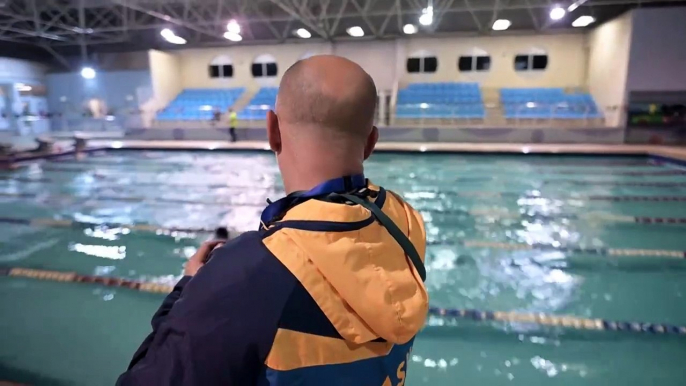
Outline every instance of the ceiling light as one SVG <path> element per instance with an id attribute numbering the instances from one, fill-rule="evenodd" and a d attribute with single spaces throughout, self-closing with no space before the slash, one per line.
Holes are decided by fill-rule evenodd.
<path id="1" fill-rule="evenodd" d="M 411 24 L 406 24 L 405 26 L 404 24 L 403 31 L 404 33 L 409 35 L 410 34 L 414 34 L 417 32 L 417 28 L 415 25 Z"/>
<path id="2" fill-rule="evenodd" d="M 228 40 L 235 42 L 239 42 L 242 41 L 242 37 L 240 34 L 226 31 L 223 36 L 223 37 Z"/>
<path id="3" fill-rule="evenodd" d="M 96 74 L 96 72 L 93 68 L 89 67 L 83 67 L 80 73 L 83 78 L 87 79 L 91 79 L 95 78 Z"/>
<path id="4" fill-rule="evenodd" d="M 549 15 L 552 20 L 558 20 L 562 19 L 565 15 L 566 13 L 565 9 L 561 8 L 560 6 L 556 7 L 551 10 Z"/>
<path id="5" fill-rule="evenodd" d="M 298 37 L 306 39 L 311 37 L 311 33 L 306 29 L 302 28 L 300 28 L 296 30 L 296 34 Z"/>
<path id="6" fill-rule="evenodd" d="M 174 44 L 186 44 L 186 40 L 183 38 L 178 36 L 171 30 L 167 28 L 164 28 L 160 33 L 163 38 L 168 42 Z"/>
<path id="7" fill-rule="evenodd" d="M 357 26 L 355 26 L 348 28 L 347 31 L 348 34 L 353 37 L 360 37 L 364 36 L 364 31 L 361 27 Z"/>
<path id="8" fill-rule="evenodd" d="M 594 17 L 586 15 L 578 17 L 576 20 L 573 21 L 572 26 L 575 27 L 585 27 L 589 25 L 595 21 Z"/>
<path id="9" fill-rule="evenodd" d="M 427 26 L 432 24 L 433 22 L 433 9 L 432 5 L 427 7 L 422 10 L 422 14 L 419 18 L 420 25 L 421 24 Z"/>
<path id="10" fill-rule="evenodd" d="M 506 30 L 511 26 L 511 22 L 509 20 L 505 19 L 497 19 L 493 24 L 492 29 L 496 31 L 501 31 Z"/>
<path id="11" fill-rule="evenodd" d="M 232 33 L 235 34 L 240 34 L 241 30 L 241 28 L 239 24 L 234 20 L 233 19 L 229 21 L 227 25 L 227 31 Z"/>

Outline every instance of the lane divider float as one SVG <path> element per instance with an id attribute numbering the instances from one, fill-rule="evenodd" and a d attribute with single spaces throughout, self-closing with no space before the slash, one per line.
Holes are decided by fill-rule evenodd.
<path id="1" fill-rule="evenodd" d="M 585 254 L 607 256 L 622 256 L 645 257 L 659 257 L 681 259 L 686 259 L 686 251 L 651 249 L 619 248 L 591 248 L 554 246 L 546 244 L 535 244 L 509 243 L 485 241 L 474 240 L 442 241 L 437 240 L 429 241 L 426 245 L 436 245 L 440 246 L 453 245 L 459 245 L 470 248 L 496 249 L 509 250 L 530 250 L 557 251 L 576 254 Z"/>
<path id="2" fill-rule="evenodd" d="M 610 332 L 614 331 L 644 334 L 686 335 L 686 326 L 682 326 L 660 323 L 624 322 L 611 321 L 603 319 L 594 319 L 563 315 L 554 315 L 539 313 L 525 313 L 494 311 L 484 311 L 469 309 L 458 309 L 430 307 L 427 314 L 438 317 L 471 319 L 477 321 L 491 321 L 511 323 L 520 323 L 567 328 L 571 329 Z M 73 272 L 68 272 L 15 267 L 0 267 L 0 276 L 8 276 L 50 281 L 95 284 L 111 287 L 124 288 L 143 292 L 165 294 L 169 293 L 173 290 L 173 286 L 155 283 L 149 283 L 114 277 L 83 275 Z"/>

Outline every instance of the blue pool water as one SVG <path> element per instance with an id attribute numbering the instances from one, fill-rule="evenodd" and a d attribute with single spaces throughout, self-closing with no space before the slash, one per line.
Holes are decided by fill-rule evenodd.
<path id="1" fill-rule="evenodd" d="M 565 157 L 408 154 L 376 154 L 367 164 L 366 173 L 375 183 L 400 193 L 423 214 L 430 244 L 427 251 L 427 283 L 433 307 L 525 312 L 686 325 L 686 260 L 644 256 L 612 256 L 569 250 L 575 248 L 606 250 L 622 248 L 686 251 L 686 224 L 645 224 L 633 222 L 634 217 L 686 219 L 686 176 L 675 166 L 651 163 L 644 157 Z M 84 160 L 38 162 L 20 170 L 0 173 L 0 267 L 24 267 L 102 275 L 172 284 L 180 277 L 184 263 L 207 234 L 184 232 L 144 232 L 126 226 L 93 226 L 98 223 L 150 224 L 165 228 L 212 228 L 221 224 L 238 231 L 255 229 L 266 198 L 277 199 L 283 194 L 274 158 L 267 153 L 117 151 L 94 155 Z M 580 385 L 686 385 L 686 337 L 584 331 L 511 323 L 495 323 L 430 317 L 416 342 L 408 374 L 407 385 Z M 49 282 L 16 277 L 0 277 L 0 379 L 39 385 L 111 385 L 149 330 L 149 319 L 163 298 L 159 295 L 85 284 Z M 75 220 L 76 225 L 64 227 L 17 224 L 17 220 L 57 219 Z M 526 250 L 502 249 L 501 243 L 535 246 Z M 464 246 L 474 241 L 491 243 L 487 249 Z"/>

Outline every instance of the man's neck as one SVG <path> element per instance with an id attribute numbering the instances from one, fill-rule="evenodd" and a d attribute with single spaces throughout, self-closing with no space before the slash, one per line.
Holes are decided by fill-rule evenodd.
<path id="1" fill-rule="evenodd" d="M 296 191 L 309 191 L 318 185 L 330 180 L 347 176 L 359 174 L 363 173 L 362 164 L 356 167 L 342 168 L 331 170 L 320 170 L 307 172 L 303 171 L 293 176 L 288 176 L 284 175 L 284 185 L 287 195 Z"/>

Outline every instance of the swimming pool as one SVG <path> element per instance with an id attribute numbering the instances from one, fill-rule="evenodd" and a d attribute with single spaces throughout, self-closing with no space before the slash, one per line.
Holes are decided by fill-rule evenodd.
<path id="1" fill-rule="evenodd" d="M 366 173 L 374 182 L 404 195 L 424 215 L 430 245 L 427 251 L 427 283 L 433 307 L 573 315 L 579 317 L 686 325 L 686 261 L 665 256 L 648 256 L 647 252 L 608 254 L 614 249 L 686 251 L 686 176 L 680 169 L 641 157 L 511 156 L 428 154 L 377 154 L 368 162 Z M 255 229 L 266 198 L 279 198 L 282 189 L 273 155 L 260 152 L 200 152 L 118 151 L 95 154 L 87 159 L 38 162 L 17 171 L 0 173 L 0 265 L 113 276 L 169 284 L 178 279 L 184 261 L 208 234 L 191 232 L 192 228 L 212 228 L 222 223 L 238 231 Z M 451 385 L 545 384 L 568 385 L 686 385 L 686 338 L 681 336 L 574 330 L 527 324 L 448 319 L 432 316 L 416 342 L 406 384 Z M 162 295 L 84 284 L 64 283 L 0 276 L 0 379 L 43 385 L 112 385 L 150 328 L 149 319 L 162 300 Z M 135 227 L 93 225 L 99 223 L 156 225 L 160 230 L 145 231 Z M 73 220 L 72 224 L 42 222 L 54 218 Z"/>

